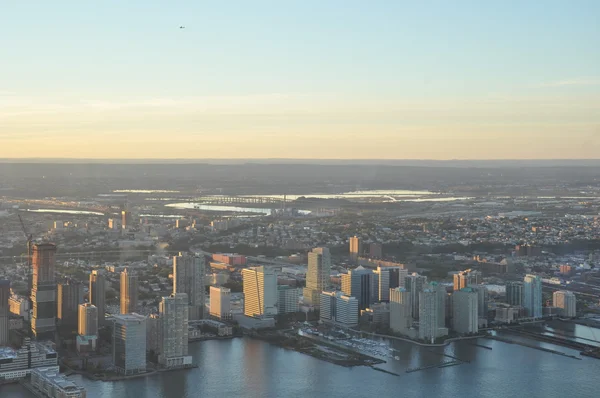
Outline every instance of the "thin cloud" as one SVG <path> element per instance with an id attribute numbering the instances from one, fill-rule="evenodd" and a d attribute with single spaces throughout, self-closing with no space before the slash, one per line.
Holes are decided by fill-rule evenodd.
<path id="1" fill-rule="evenodd" d="M 600 85 L 600 78 L 572 78 L 574 79 L 569 79 L 551 82 L 541 84 L 542 87 L 554 87 L 577 86 L 591 86 Z"/>

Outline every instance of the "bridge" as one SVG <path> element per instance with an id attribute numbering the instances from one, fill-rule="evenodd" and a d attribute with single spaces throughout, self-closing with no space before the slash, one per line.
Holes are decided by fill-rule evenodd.
<path id="1" fill-rule="evenodd" d="M 203 197 L 198 200 L 200 203 L 205 204 L 225 205 L 236 204 L 280 204 L 284 203 L 284 200 L 280 198 L 270 197 L 248 196 L 206 196 L 208 197 Z"/>

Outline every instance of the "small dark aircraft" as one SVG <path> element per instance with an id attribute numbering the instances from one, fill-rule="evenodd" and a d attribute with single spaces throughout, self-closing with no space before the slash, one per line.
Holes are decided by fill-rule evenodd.
<path id="1" fill-rule="evenodd" d="M 185 29 L 185 26 L 180 26 L 179 29 Z"/>

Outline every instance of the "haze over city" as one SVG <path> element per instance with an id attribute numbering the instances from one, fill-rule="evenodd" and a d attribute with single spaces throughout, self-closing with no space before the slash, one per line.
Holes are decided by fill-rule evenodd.
<path id="1" fill-rule="evenodd" d="M 267 0 L 234 2 L 130 0 L 78 1 L 0 2 L 0 398 L 361 397 L 530 397 L 534 398 L 597 397 L 600 365 L 600 1 L 446 1 Z"/>
<path id="2" fill-rule="evenodd" d="M 595 18 L 600 14 L 600 3 L 593 1 L 500 2 L 456 1 L 362 3 L 358 1 L 244 2 L 232 4 L 201 2 L 104 1 L 100 3 L 65 1 L 36 3 L 6 2 L 2 4 L 0 83 L 0 158 L 157 158 L 432 159 L 595 159 L 600 149 L 600 32 Z M 44 146 L 27 144 L 34 140 L 44 140 Z"/>

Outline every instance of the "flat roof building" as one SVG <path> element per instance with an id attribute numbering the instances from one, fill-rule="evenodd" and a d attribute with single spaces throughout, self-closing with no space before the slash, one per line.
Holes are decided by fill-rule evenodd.
<path id="1" fill-rule="evenodd" d="M 113 341 L 113 363 L 118 373 L 127 375 L 146 372 L 146 317 L 135 313 L 112 316 L 114 320 Z"/>

